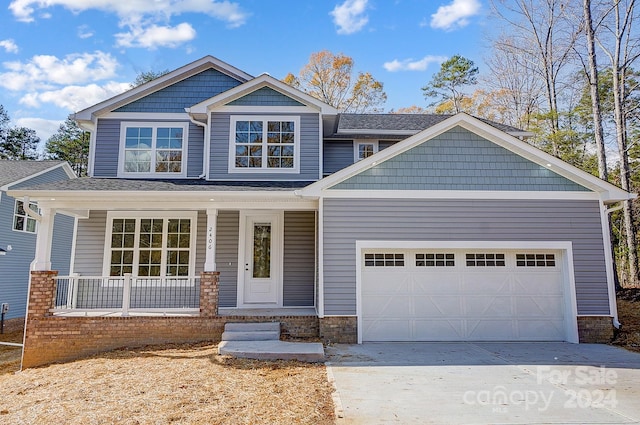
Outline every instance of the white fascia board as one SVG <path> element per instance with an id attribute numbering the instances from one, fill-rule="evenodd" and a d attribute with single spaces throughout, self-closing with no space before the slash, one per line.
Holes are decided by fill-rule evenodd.
<path id="1" fill-rule="evenodd" d="M 465 113 L 459 113 L 447 119 L 346 168 L 331 175 L 299 191 L 302 196 L 320 196 L 327 189 L 363 171 L 400 154 L 424 142 L 457 126 L 462 127 L 514 153 L 523 157 L 599 194 L 603 202 L 612 202 L 634 198 L 636 196 L 619 188 L 542 151 L 508 134 Z"/>
<path id="2" fill-rule="evenodd" d="M 594 192 L 546 191 L 494 191 L 450 190 L 327 190 L 322 192 L 322 198 L 353 199 L 472 199 L 476 200 L 483 199 L 506 200 L 601 200 L 599 194 Z M 309 195 L 309 199 L 314 198 Z"/>
<path id="3" fill-rule="evenodd" d="M 224 92 L 218 95 L 185 109 L 189 114 L 202 114 L 233 101 L 264 87 L 268 87 L 284 95 L 289 97 L 317 110 L 326 115 L 334 115 L 338 114 L 338 110 L 323 102 L 270 76 L 271 75 L 263 74 L 254 79 Z"/>
<path id="4" fill-rule="evenodd" d="M 78 177 L 74 172 L 70 165 L 65 161 L 40 171 L 18 180 L 6 184 L 0 188 L 0 190 L 5 191 L 9 191 L 11 186 L 13 186 L 29 180 L 58 168 L 62 168 L 70 179 L 74 179 Z"/>
<path id="5" fill-rule="evenodd" d="M 247 81 L 252 79 L 252 76 L 212 56 L 206 56 L 202 58 L 175 70 L 167 74 L 97 104 L 73 114 L 72 118 L 78 121 L 94 121 L 95 116 L 105 111 L 109 111 L 143 97 L 149 94 L 169 86 L 207 69 L 213 68 L 227 75 L 240 81 Z"/>

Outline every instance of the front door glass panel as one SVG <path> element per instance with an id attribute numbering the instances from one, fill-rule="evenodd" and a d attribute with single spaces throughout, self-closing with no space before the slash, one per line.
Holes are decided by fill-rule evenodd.
<path id="1" fill-rule="evenodd" d="M 253 278 L 271 278 L 271 233 L 272 229 L 270 223 L 255 223 L 253 230 L 254 237 L 253 246 Z"/>

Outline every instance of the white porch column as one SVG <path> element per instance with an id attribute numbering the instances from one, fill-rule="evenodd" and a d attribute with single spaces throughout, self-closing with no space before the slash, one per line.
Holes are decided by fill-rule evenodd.
<path id="1" fill-rule="evenodd" d="M 54 217 L 56 213 L 55 209 L 44 207 L 40 207 L 40 219 L 38 222 L 38 226 L 34 260 L 31 264 L 31 271 L 46 271 L 51 270 L 51 254 L 53 233 Z"/>
<path id="2" fill-rule="evenodd" d="M 206 253 L 206 258 L 204 266 L 204 272 L 210 272 L 217 271 L 216 260 L 216 245 L 217 223 L 218 209 L 207 209 L 207 230 Z"/>

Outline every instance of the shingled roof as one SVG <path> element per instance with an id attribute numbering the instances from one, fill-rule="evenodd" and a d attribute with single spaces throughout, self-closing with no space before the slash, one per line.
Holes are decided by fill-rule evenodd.
<path id="1" fill-rule="evenodd" d="M 392 139 L 396 138 L 403 139 L 435 125 L 454 115 L 448 114 L 339 114 L 333 134 L 325 135 L 326 138 L 340 139 L 351 138 L 373 138 Z M 489 120 L 478 118 L 487 124 L 507 133 L 521 135 L 527 133 L 517 128 Z"/>
<path id="2" fill-rule="evenodd" d="M 47 170 L 63 163 L 65 161 L 55 160 L 36 161 L 28 160 L 0 160 L 0 187 L 13 183 L 33 175 Z"/>
<path id="3" fill-rule="evenodd" d="M 24 190 L 45 191 L 59 190 L 64 191 L 135 191 L 145 192 L 152 191 L 255 191 L 291 191 L 303 188 L 313 182 L 307 181 L 232 181 L 216 182 L 191 179 L 167 179 L 163 180 L 153 179 L 124 179 L 102 178 L 84 177 L 71 180 L 44 184 L 23 188 Z"/>

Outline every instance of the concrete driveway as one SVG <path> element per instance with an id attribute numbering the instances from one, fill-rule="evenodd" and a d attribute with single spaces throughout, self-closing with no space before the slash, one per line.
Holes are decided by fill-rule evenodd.
<path id="1" fill-rule="evenodd" d="M 558 343 L 367 343 L 360 345 L 335 345 L 327 349 L 329 372 L 334 377 L 343 418 L 338 420 L 338 424 L 564 424 L 615 424 L 640 423 L 640 355 L 607 345 Z"/>

